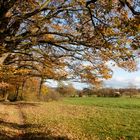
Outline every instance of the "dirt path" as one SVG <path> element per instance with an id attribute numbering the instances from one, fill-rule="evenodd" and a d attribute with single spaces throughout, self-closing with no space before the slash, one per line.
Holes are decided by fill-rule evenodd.
<path id="1" fill-rule="evenodd" d="M 24 117 L 22 112 L 21 107 L 19 103 L 13 103 L 15 104 L 9 103 L 0 103 L 0 139 L 6 140 L 7 139 L 11 139 L 22 140 L 22 136 L 23 136 L 25 132 L 24 127 Z"/>

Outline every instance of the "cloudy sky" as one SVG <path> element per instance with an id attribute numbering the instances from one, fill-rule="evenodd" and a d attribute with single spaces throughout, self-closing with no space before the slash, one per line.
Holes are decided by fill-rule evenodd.
<path id="1" fill-rule="evenodd" d="M 135 72 L 130 72 L 132 73 L 122 70 L 124 69 L 119 68 L 115 68 L 114 70 L 113 68 L 114 72 L 113 77 L 111 79 L 107 80 L 104 81 L 106 87 L 112 87 L 117 88 L 128 87 L 132 86 L 131 87 L 137 86 L 136 87 L 140 88 L 140 68 L 139 70 Z"/>
<path id="2" fill-rule="evenodd" d="M 115 66 L 116 67 L 111 67 L 113 70 L 114 71 L 113 76 L 112 78 L 108 80 L 104 80 L 104 86 L 106 87 L 119 88 L 134 87 L 140 88 L 140 63 L 138 66 L 138 71 L 132 72 L 128 72 L 120 68 Z M 87 87 L 89 87 L 85 84 L 77 83 L 75 83 L 73 84 L 75 88 L 80 89 Z M 49 81 L 48 83 L 47 81 L 47 85 L 54 87 L 58 86 L 57 85 L 57 82 L 53 81 Z"/>
<path id="3" fill-rule="evenodd" d="M 104 80 L 104 85 L 105 87 L 120 88 L 135 87 L 140 88 L 140 70 L 139 70 L 135 72 L 127 72 L 122 69 L 118 68 L 117 67 L 114 71 L 114 73 L 112 78 L 108 80 Z M 82 89 L 84 87 L 88 87 L 87 85 L 78 83 L 75 83 L 74 86 L 78 89 Z"/>

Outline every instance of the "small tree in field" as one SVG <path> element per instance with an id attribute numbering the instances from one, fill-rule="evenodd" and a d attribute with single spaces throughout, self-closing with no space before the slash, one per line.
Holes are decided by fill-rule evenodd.
<path id="1" fill-rule="evenodd" d="M 70 96 L 68 97 L 72 96 L 75 96 L 77 93 L 77 91 L 71 83 L 64 84 L 63 82 L 59 82 L 57 89 L 57 91 L 61 94 L 59 95 L 66 96 Z"/>

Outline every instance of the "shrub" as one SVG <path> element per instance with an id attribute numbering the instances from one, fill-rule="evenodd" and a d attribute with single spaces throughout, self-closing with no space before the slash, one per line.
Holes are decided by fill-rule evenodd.
<path id="1" fill-rule="evenodd" d="M 66 84 L 61 83 L 61 85 L 56 89 L 58 93 L 59 92 L 61 96 L 66 97 L 74 97 L 77 93 L 77 91 L 72 84 L 64 85 Z"/>
<path id="2" fill-rule="evenodd" d="M 42 101 L 46 101 L 59 100 L 60 99 L 60 95 L 59 92 L 58 92 L 54 89 L 49 88 L 47 93 L 45 94 L 47 95 L 43 95 L 42 99 L 44 100 Z"/>
<path id="3" fill-rule="evenodd" d="M 98 97 L 120 97 L 121 95 L 121 93 L 115 89 L 107 88 L 102 88 L 104 89 L 99 89 L 97 93 L 96 92 L 97 96 Z"/>

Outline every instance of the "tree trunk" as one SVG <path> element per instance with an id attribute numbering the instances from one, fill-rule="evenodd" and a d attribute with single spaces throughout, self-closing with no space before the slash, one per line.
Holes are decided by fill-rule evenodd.
<path id="1" fill-rule="evenodd" d="M 5 92 L 4 99 L 4 101 L 10 101 L 8 99 L 9 93 L 7 92 Z"/>
<path id="2" fill-rule="evenodd" d="M 23 81 L 21 89 L 21 100 L 23 100 L 23 96 L 24 92 L 23 94 L 24 90 L 24 86 L 26 82 L 27 81 Z"/>
<path id="3" fill-rule="evenodd" d="M 15 97 L 14 97 L 13 101 L 17 101 L 19 92 L 19 86 L 17 86 L 16 89 L 15 93 Z"/>
<path id="4" fill-rule="evenodd" d="M 4 62 L 9 55 L 11 53 L 6 53 L 1 56 L 0 57 L 0 65 L 3 65 Z"/>
<path id="5" fill-rule="evenodd" d="M 44 80 L 42 76 L 39 84 L 39 88 L 38 93 L 39 99 L 41 96 L 41 91 Z"/>

